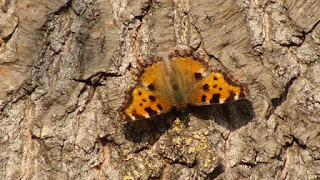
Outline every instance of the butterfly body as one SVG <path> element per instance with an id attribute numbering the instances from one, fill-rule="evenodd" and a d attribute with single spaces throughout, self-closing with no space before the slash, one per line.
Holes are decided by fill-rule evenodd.
<path id="1" fill-rule="evenodd" d="M 179 51 L 177 50 L 169 55 L 169 63 L 166 64 L 163 59 L 158 57 L 150 59 L 149 61 L 141 62 L 139 71 L 137 74 L 137 82 L 135 86 L 128 91 L 126 101 L 120 109 L 120 113 L 124 119 L 129 120 L 146 119 L 161 114 L 165 113 L 174 108 L 184 112 L 188 104 L 196 106 L 215 104 L 221 104 L 227 101 L 233 100 L 237 100 L 243 97 L 247 94 L 247 87 L 235 81 L 227 74 L 221 71 L 213 71 L 208 61 L 192 50 L 184 51 Z"/>

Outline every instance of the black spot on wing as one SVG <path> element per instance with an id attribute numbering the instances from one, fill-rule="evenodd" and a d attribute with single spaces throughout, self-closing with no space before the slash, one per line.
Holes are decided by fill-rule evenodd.
<path id="1" fill-rule="evenodd" d="M 140 103 L 139 106 L 142 106 L 144 104 Z"/>
<path id="2" fill-rule="evenodd" d="M 220 87 L 219 90 L 221 91 L 223 88 Z"/>
<path id="3" fill-rule="evenodd" d="M 212 99 L 211 98 L 210 103 L 219 103 L 220 94 L 213 94 Z"/>
<path id="4" fill-rule="evenodd" d="M 150 116 L 157 115 L 157 112 L 152 109 L 150 108 L 152 107 L 148 107 L 144 109 Z"/>
<path id="5" fill-rule="evenodd" d="M 202 90 L 207 91 L 209 90 L 209 85 L 208 84 L 204 84 L 202 87 Z"/>
<path id="6" fill-rule="evenodd" d="M 156 99 L 156 97 L 151 95 L 149 95 L 149 98 L 151 102 L 154 102 Z"/>
<path id="7" fill-rule="evenodd" d="M 142 95 L 142 92 L 140 91 L 139 90 L 138 95 Z"/>
<path id="8" fill-rule="evenodd" d="M 226 101 L 230 101 L 235 100 L 234 97 L 235 97 L 235 93 L 233 91 L 229 91 L 229 95 L 230 94 L 228 98 L 227 97 Z"/>
<path id="9" fill-rule="evenodd" d="M 197 80 L 201 80 L 203 77 L 201 73 L 194 73 L 195 79 Z"/>
<path id="10" fill-rule="evenodd" d="M 160 111 L 164 109 L 163 108 L 160 104 L 157 104 L 157 107 Z"/>
<path id="11" fill-rule="evenodd" d="M 156 90 L 155 89 L 154 83 L 153 85 L 152 83 L 148 85 L 148 89 L 152 91 Z"/>
<path id="12" fill-rule="evenodd" d="M 138 114 L 137 114 L 136 110 L 133 110 L 131 115 L 135 117 L 137 118 L 135 119 L 144 119 L 144 117 Z M 126 117 L 129 118 L 131 119 L 131 117 Z"/>
<path id="13" fill-rule="evenodd" d="M 144 102 L 146 102 L 146 100 L 144 99 L 141 100 Z"/>
<path id="14" fill-rule="evenodd" d="M 217 86 L 217 84 L 213 85 L 213 88 L 216 88 Z"/>
<path id="15" fill-rule="evenodd" d="M 218 79 L 215 75 L 213 78 L 214 80 L 218 80 Z"/>
<path id="16" fill-rule="evenodd" d="M 201 101 L 204 102 L 206 101 L 206 95 L 202 95 Z"/>

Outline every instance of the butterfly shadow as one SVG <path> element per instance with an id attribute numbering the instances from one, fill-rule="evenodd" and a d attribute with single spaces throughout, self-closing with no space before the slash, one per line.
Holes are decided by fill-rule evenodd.
<path id="1" fill-rule="evenodd" d="M 217 105 L 199 106 L 188 106 L 188 112 L 200 119 L 205 120 L 209 120 L 214 119 L 216 123 L 225 127 L 229 130 L 233 131 L 244 126 L 250 122 L 254 118 L 255 114 L 253 110 L 252 103 L 245 99 L 229 103 L 221 104 Z M 124 124 L 123 129 L 126 139 L 135 143 L 147 142 L 149 144 L 153 144 L 160 138 L 161 134 L 165 133 L 172 125 L 174 121 L 179 118 L 184 124 L 187 128 L 190 120 L 188 113 L 179 111 L 175 109 L 167 113 L 154 117 L 150 119 L 145 119 L 134 121 L 129 121 Z"/>
<path id="2" fill-rule="evenodd" d="M 125 123 L 123 127 L 124 133 L 126 139 L 135 143 L 148 142 L 148 144 L 153 144 L 160 138 L 161 134 L 165 133 L 172 125 L 176 118 L 180 116 L 181 116 L 179 112 L 175 110 L 170 111 L 170 112 L 150 118 L 151 119 L 145 119 L 134 121 L 129 121 Z"/>
<path id="3" fill-rule="evenodd" d="M 228 130 L 233 131 L 242 127 L 243 126 L 247 125 L 255 116 L 254 110 L 251 102 L 245 99 L 237 101 L 235 101 L 228 103 L 215 105 L 201 106 L 188 106 L 188 108 L 191 114 L 200 119 L 207 120 L 214 119 L 216 123 L 227 128 Z"/>

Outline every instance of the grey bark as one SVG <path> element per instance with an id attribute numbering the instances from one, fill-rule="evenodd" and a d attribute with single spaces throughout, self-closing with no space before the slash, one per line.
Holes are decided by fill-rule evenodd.
<path id="1" fill-rule="evenodd" d="M 1 0 L 0 6 L 0 179 L 215 179 L 320 179 L 320 22 L 320 0 L 255 0 L 203 0 L 169 1 L 133 0 L 129 1 L 113 0 Z M 196 108 L 195 113 L 178 115 L 171 113 L 151 121 L 126 122 L 120 119 L 117 110 L 124 101 L 126 89 L 134 84 L 132 77 L 137 66 L 137 61 L 155 56 L 167 57 L 174 49 L 184 49 L 192 47 L 209 58 L 217 69 L 227 70 L 237 80 L 248 85 L 250 93 L 246 100 L 219 106 Z"/>

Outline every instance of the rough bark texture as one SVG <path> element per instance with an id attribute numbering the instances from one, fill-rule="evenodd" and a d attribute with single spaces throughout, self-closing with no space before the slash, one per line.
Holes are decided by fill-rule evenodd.
<path id="1" fill-rule="evenodd" d="M 0 0 L 0 179 L 146 179 L 150 178 L 177 179 L 320 179 L 320 7 L 320 0 L 254 0 L 189 0 L 183 1 L 127 0 Z M 225 69 L 239 81 L 248 84 L 251 95 L 246 100 L 219 106 L 211 106 L 195 109 L 194 115 L 171 113 L 151 121 L 125 122 L 119 119 L 117 109 L 123 104 L 126 89 L 134 84 L 132 77 L 138 60 L 156 56 L 166 57 L 174 49 L 185 49 L 191 46 L 209 57 L 217 69 Z"/>

